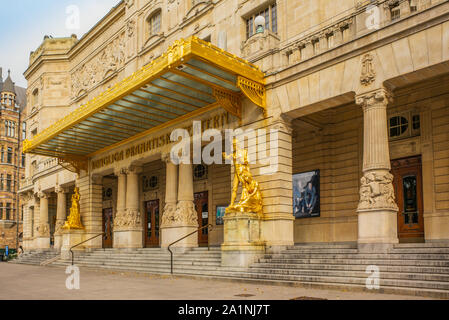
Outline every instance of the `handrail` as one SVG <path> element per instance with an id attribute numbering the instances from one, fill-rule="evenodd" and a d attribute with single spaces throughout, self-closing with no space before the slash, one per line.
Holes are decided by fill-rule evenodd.
<path id="1" fill-rule="evenodd" d="M 171 250 L 171 246 L 177 243 L 194 234 L 198 232 L 203 229 L 208 228 L 210 227 L 209 231 L 211 231 L 213 229 L 213 225 L 212 224 L 208 224 L 208 225 L 201 227 L 185 236 L 175 241 L 168 245 L 168 251 L 170 252 L 171 258 L 171 274 L 173 274 L 173 253 Z M 208 240 L 208 252 L 210 249 L 210 245 Z"/>
<path id="2" fill-rule="evenodd" d="M 71 255 L 71 263 L 73 267 L 74 264 L 74 254 L 72 250 L 74 248 L 84 243 L 94 239 L 100 236 L 106 234 L 104 233 L 105 232 L 101 233 L 93 237 L 79 243 L 71 247 L 69 251 L 70 251 Z"/>

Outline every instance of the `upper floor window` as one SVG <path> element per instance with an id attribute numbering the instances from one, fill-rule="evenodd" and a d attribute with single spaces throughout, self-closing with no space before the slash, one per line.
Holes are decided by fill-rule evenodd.
<path id="1" fill-rule="evenodd" d="M 390 9 L 391 19 L 392 21 L 396 20 L 400 18 L 400 1 L 398 0 L 397 1 L 390 4 Z"/>
<path id="2" fill-rule="evenodd" d="M 257 16 L 263 16 L 265 19 L 265 29 L 272 31 L 273 33 L 277 33 L 277 7 L 275 3 L 274 3 L 259 12 L 257 12 L 246 19 L 246 34 L 247 38 L 249 38 L 253 35 L 254 35 L 256 31 L 255 29 L 256 27 L 254 21 Z"/>
<path id="3" fill-rule="evenodd" d="M 0 191 L 3 191 L 4 187 L 4 176 L 5 175 L 1 174 L 0 183 Z"/>
<path id="4" fill-rule="evenodd" d="M 11 203 L 6 203 L 6 215 L 5 220 L 10 220 L 11 218 Z"/>
<path id="5" fill-rule="evenodd" d="M 159 33 L 161 29 L 161 10 L 158 11 L 152 15 L 147 19 L 148 23 L 149 32 L 149 36 L 151 36 L 155 35 Z"/>
<path id="6" fill-rule="evenodd" d="M 15 122 L 7 120 L 5 122 L 5 135 L 8 137 L 14 137 L 15 135 Z"/>
<path id="7" fill-rule="evenodd" d="M 6 191 L 11 191 L 12 182 L 11 177 L 12 176 L 8 174 L 7 176 L 6 187 Z"/>
<path id="8" fill-rule="evenodd" d="M 390 139 L 392 140 L 411 137 L 420 135 L 420 115 L 408 112 L 405 113 L 394 115 L 389 118 L 388 126 Z"/>
<path id="9" fill-rule="evenodd" d="M 25 167 L 25 163 L 26 157 L 24 153 L 22 153 L 21 162 L 21 166 L 24 167 Z"/>
<path id="10" fill-rule="evenodd" d="M 26 138 L 26 124 L 24 121 L 22 124 L 22 140 L 25 140 Z"/>
<path id="11" fill-rule="evenodd" d="M 32 106 L 35 106 L 38 102 L 38 97 L 39 93 L 38 89 L 35 89 L 32 94 L 31 101 Z"/>
<path id="12" fill-rule="evenodd" d="M 13 154 L 12 149 L 11 147 L 8 147 L 7 152 L 7 163 L 12 164 L 12 158 Z"/>

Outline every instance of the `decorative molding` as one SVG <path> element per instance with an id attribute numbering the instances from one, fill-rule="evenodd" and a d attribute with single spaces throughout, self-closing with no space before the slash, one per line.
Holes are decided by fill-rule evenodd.
<path id="1" fill-rule="evenodd" d="M 374 58 L 373 58 L 372 54 L 367 54 L 362 57 L 362 69 L 361 74 L 360 81 L 362 85 L 367 86 L 371 84 L 371 83 L 375 81 L 376 73 L 374 69 L 374 61 L 373 63 Z"/>

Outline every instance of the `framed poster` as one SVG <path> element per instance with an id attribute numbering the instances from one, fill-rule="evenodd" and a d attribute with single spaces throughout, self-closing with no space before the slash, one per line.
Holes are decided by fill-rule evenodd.
<path id="1" fill-rule="evenodd" d="M 296 218 L 319 217 L 320 215 L 320 170 L 316 170 L 307 172 L 295 174 L 293 176 L 293 213 Z"/>
<path id="2" fill-rule="evenodd" d="M 224 213 L 225 215 L 225 209 L 228 207 L 226 206 L 217 206 L 216 209 L 216 225 L 222 225 L 224 224 L 223 219 Z"/>

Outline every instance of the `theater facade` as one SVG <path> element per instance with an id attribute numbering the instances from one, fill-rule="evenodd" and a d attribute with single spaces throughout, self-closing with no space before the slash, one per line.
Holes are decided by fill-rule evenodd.
<path id="1" fill-rule="evenodd" d="M 30 55 L 30 64 L 25 73 L 28 83 L 26 162 L 26 173 L 20 188 L 24 209 L 24 246 L 26 250 L 56 248 L 66 252 L 74 245 L 87 240 L 79 249 L 165 247 L 189 233 L 198 232 L 176 243 L 175 247 L 220 246 L 228 264 L 245 265 L 258 253 L 299 243 L 357 243 L 359 249 L 375 250 L 405 242 L 443 242 L 449 240 L 449 3 L 441 0 L 409 1 L 350 1 L 326 2 L 290 0 L 153 1 L 128 0 L 119 3 L 83 37 L 54 38 L 46 36 L 41 46 Z M 235 189 L 235 166 L 230 162 L 195 160 L 195 138 L 189 145 L 189 161 L 176 163 L 170 155 L 179 141 L 173 139 L 174 132 L 181 132 L 178 138 L 202 137 L 197 146 L 202 154 L 210 154 L 209 143 L 239 128 L 243 134 L 239 136 L 248 148 L 252 178 L 261 190 L 262 213 L 225 214 L 236 189 L 239 200 L 242 187 Z M 63 229 L 70 212 L 75 186 L 78 190 L 82 229 Z M 220 143 L 221 149 L 213 150 L 220 160 L 227 147 Z"/>

